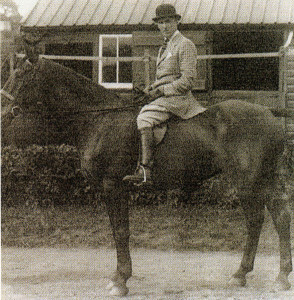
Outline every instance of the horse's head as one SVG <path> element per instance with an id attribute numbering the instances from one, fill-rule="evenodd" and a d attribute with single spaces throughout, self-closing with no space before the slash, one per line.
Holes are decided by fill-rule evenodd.
<path id="1" fill-rule="evenodd" d="M 113 105 L 118 101 L 116 95 L 108 91 L 104 88 L 70 69 L 46 59 L 32 59 L 24 58 L 10 77 L 4 86 L 1 92 L 2 104 L 2 144 L 14 144 L 18 146 L 25 146 L 31 144 L 44 144 L 61 143 L 61 136 L 59 133 L 64 129 L 66 120 L 75 114 L 81 112 L 81 115 L 88 111 Z"/>
<path id="2" fill-rule="evenodd" d="M 42 93 L 39 93 L 41 83 L 38 79 L 38 74 L 37 70 L 39 66 L 38 62 L 32 63 L 29 60 L 23 59 L 8 80 L 1 91 L 1 102 L 2 106 L 1 113 L 1 118 L 2 144 L 13 144 L 19 146 L 23 146 L 34 143 L 43 143 L 38 139 L 42 136 L 40 132 L 41 128 L 37 123 L 40 118 L 36 113 L 42 111 Z"/>

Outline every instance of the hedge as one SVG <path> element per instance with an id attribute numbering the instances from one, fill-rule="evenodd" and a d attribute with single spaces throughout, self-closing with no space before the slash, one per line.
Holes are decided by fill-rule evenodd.
<path id="1" fill-rule="evenodd" d="M 39 206 L 62 205 L 98 205 L 101 201 L 101 194 L 91 186 L 83 176 L 80 171 L 80 162 L 76 148 L 66 145 L 55 146 L 51 145 L 47 146 L 41 146 L 33 145 L 23 150 L 5 146 L 2 150 L 2 170 L 1 175 L 2 201 L 2 205 L 12 206 L 22 204 L 34 207 Z M 133 193 L 131 199 L 131 205 L 153 205 L 168 201 L 171 205 L 176 206 L 188 203 L 206 204 L 213 205 L 218 204 L 232 207 L 238 205 L 238 200 L 236 196 L 236 190 L 224 176 L 217 176 L 206 181 L 188 198 L 180 191 L 176 190 L 165 193 L 160 192 L 156 193 L 145 192 Z M 294 187 L 290 184 L 290 187 L 292 191 Z M 293 184 L 293 175 L 291 181 Z"/>
<path id="2" fill-rule="evenodd" d="M 96 201 L 92 199 L 99 199 L 99 195 L 92 189 L 87 181 L 82 175 L 79 168 L 79 158 L 76 148 L 67 145 L 53 146 L 40 146 L 34 145 L 23 150 L 9 147 L 2 148 L 2 178 L 1 182 L 2 196 L 2 205 L 14 205 L 23 204 L 32 206 L 43 205 L 41 206 L 69 204 L 83 204 Z"/>

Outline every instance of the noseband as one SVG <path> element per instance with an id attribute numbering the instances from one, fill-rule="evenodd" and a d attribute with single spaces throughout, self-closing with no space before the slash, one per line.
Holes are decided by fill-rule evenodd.
<path id="1" fill-rule="evenodd" d="M 0 95 L 1 94 L 11 101 L 14 101 L 15 99 L 16 98 L 4 90 L 2 88 L 0 91 Z"/>
<path id="2" fill-rule="evenodd" d="M 16 105 L 11 108 L 11 114 L 15 117 L 16 117 L 22 113 L 22 111 L 21 107 Z M 9 93 L 2 89 L 0 90 L 0 94 L 4 96 L 11 101 L 14 101 L 15 99 L 16 98 Z"/>

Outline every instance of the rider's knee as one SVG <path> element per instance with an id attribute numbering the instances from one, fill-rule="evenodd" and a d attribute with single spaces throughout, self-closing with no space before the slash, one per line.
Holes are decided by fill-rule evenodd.
<path id="1" fill-rule="evenodd" d="M 137 118 L 137 126 L 140 131 L 143 128 L 149 127 L 153 127 L 153 125 L 151 121 L 142 114 L 139 114 Z"/>

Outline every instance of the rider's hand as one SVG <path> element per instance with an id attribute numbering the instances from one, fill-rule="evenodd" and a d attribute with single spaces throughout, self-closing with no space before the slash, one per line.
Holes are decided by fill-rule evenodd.
<path id="1" fill-rule="evenodd" d="M 159 88 L 155 88 L 157 89 L 154 89 L 150 91 L 149 92 L 148 94 L 151 99 L 154 100 L 160 97 L 164 96 L 164 95 L 163 91 Z"/>
<path id="2" fill-rule="evenodd" d="M 149 93 L 152 89 L 151 85 L 149 85 L 145 87 L 143 91 L 145 94 L 149 95 Z"/>

